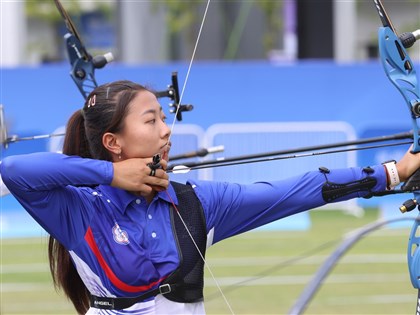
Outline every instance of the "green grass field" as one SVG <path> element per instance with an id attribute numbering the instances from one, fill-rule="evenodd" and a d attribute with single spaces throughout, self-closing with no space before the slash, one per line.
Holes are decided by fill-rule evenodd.
<path id="1" fill-rule="evenodd" d="M 310 213 L 312 225 L 311 229 L 304 231 L 260 231 L 250 232 L 215 245 L 207 251 L 207 262 L 235 314 L 286 314 L 327 257 L 339 246 L 344 235 L 378 219 L 378 212 L 370 208 L 361 219 L 336 211 L 314 211 Z M 411 223 L 407 223 L 407 228 L 383 228 L 370 234 L 354 245 L 337 264 L 306 309 L 305 314 L 414 314 L 418 292 L 412 287 L 409 277 L 406 259 L 406 250 Z M 46 249 L 47 245 L 47 237 L 26 239 L 3 239 L 1 245 L 1 284 L 0 313 L 4 315 L 13 314 L 75 314 L 72 306 L 61 294 L 54 291 L 48 269 Z M 205 288 L 207 314 L 229 314 L 230 311 L 209 272 L 206 271 Z"/>

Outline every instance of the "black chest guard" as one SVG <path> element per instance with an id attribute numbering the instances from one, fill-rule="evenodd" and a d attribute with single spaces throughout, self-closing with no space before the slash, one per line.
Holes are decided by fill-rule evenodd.
<path id="1" fill-rule="evenodd" d="M 176 283 L 176 289 L 172 292 L 163 295 L 171 301 L 186 303 L 197 302 L 203 300 L 204 274 L 204 261 L 207 238 L 207 234 L 205 220 L 202 206 L 190 185 L 185 185 L 173 182 L 171 183 L 176 192 L 178 200 L 178 209 L 180 216 L 172 205 L 171 208 L 171 218 L 173 231 L 177 242 L 180 261 L 180 267 L 163 283 Z M 188 229 L 184 226 L 184 222 Z"/>
<path id="2" fill-rule="evenodd" d="M 171 204 L 170 208 L 170 212 L 173 233 L 178 249 L 180 263 L 178 268 L 157 288 L 136 297 L 123 297 L 117 298 L 90 296 L 91 307 L 102 309 L 108 309 L 119 310 L 128 308 L 137 303 L 143 301 L 159 294 L 163 294 L 168 299 L 175 302 L 186 303 L 198 302 L 203 300 L 204 274 L 204 260 L 206 247 L 207 237 L 206 225 L 202 206 L 193 189 L 190 185 L 179 184 L 175 182 L 171 182 L 178 199 L 178 205 L 176 210 Z M 184 225 L 184 222 L 187 227 L 188 231 Z M 194 238 L 194 242 L 190 239 Z"/>

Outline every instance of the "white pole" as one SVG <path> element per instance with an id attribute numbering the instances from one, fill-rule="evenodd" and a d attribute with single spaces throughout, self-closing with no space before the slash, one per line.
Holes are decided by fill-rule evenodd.
<path id="1" fill-rule="evenodd" d="M 25 6 L 25 0 L 20 0 L 10 1 L 0 0 L 0 67 L 10 67 L 17 66 L 24 63 L 25 59 L 26 39 L 26 29 Z"/>
<path id="2" fill-rule="evenodd" d="M 355 0 L 335 0 L 333 4 L 334 28 L 334 60 L 340 63 L 352 62 L 356 60 L 356 36 L 358 31 L 357 26 L 357 4 Z"/>
<path id="3" fill-rule="evenodd" d="M 157 62 L 162 61 L 166 59 L 166 28 L 164 10 L 158 3 L 154 5 L 151 1 L 118 1 L 119 21 L 119 59 L 123 62 L 130 64 Z"/>

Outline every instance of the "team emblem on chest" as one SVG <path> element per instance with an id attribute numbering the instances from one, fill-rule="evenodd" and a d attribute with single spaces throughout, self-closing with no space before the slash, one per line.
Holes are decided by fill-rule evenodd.
<path id="1" fill-rule="evenodd" d="M 122 230 L 118 224 L 116 222 L 112 229 L 114 241 L 119 244 L 124 245 L 128 245 L 130 242 L 128 237 L 128 233 L 124 230 Z"/>

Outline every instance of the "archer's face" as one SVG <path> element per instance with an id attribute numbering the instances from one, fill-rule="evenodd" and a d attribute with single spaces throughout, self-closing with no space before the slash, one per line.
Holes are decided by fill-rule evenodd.
<path id="1" fill-rule="evenodd" d="M 160 152 L 163 159 L 168 160 L 170 146 L 168 142 L 170 134 L 170 129 L 165 122 L 166 117 L 163 112 L 161 107 L 153 93 L 147 91 L 143 91 L 138 93 L 131 103 L 128 114 L 125 119 L 123 131 L 118 136 L 121 145 L 123 158 L 146 158 L 151 157 Z"/>

